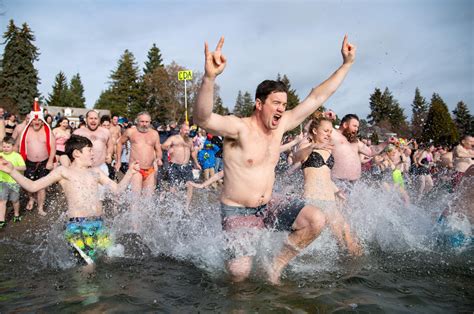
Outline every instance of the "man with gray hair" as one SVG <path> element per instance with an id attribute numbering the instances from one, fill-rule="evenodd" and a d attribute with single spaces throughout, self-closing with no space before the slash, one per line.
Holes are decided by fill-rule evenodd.
<path id="1" fill-rule="evenodd" d="M 151 128 L 151 115 L 147 112 L 141 112 L 137 115 L 136 124 L 136 128 L 128 128 L 118 140 L 116 146 L 116 150 L 117 158 L 115 168 L 118 172 L 121 166 L 121 161 L 122 145 L 130 140 L 131 148 L 129 164 L 138 161 L 140 166 L 140 171 L 134 174 L 131 180 L 131 190 L 139 195 L 142 193 L 149 196 L 153 194 L 156 184 L 156 171 L 158 167 L 162 165 L 162 151 L 158 132 Z"/>

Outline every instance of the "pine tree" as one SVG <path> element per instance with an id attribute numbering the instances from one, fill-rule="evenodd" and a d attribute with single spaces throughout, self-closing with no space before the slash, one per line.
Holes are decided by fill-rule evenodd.
<path id="1" fill-rule="evenodd" d="M 46 103 L 50 106 L 68 107 L 71 106 L 69 102 L 70 99 L 69 94 L 67 79 L 64 73 L 61 70 L 56 76 L 55 81 L 52 92 L 49 96 Z"/>
<path id="2" fill-rule="evenodd" d="M 111 85 L 107 91 L 107 99 L 110 101 L 106 103 L 102 102 L 105 98 L 101 96 L 96 103 L 94 108 L 101 109 L 107 109 L 111 110 L 112 114 L 129 117 L 133 117 L 142 110 L 144 100 L 139 78 L 139 70 L 136 64 L 134 55 L 126 49 L 118 62 L 117 67 L 110 75 L 111 81 Z"/>
<path id="3" fill-rule="evenodd" d="M 148 52 L 148 59 L 145 63 L 145 68 L 143 68 L 144 74 L 148 74 L 153 72 L 156 68 L 164 66 L 160 50 L 156 45 L 155 42 Z"/>
<path id="4" fill-rule="evenodd" d="M 86 108 L 85 104 L 84 89 L 79 73 L 78 73 L 72 77 L 69 87 L 69 102 L 71 107 L 80 108 Z"/>
<path id="5" fill-rule="evenodd" d="M 243 117 L 244 107 L 244 102 L 242 93 L 239 89 L 236 101 L 234 106 L 233 113 L 235 115 L 239 117 Z"/>
<path id="6" fill-rule="evenodd" d="M 456 143 L 459 137 L 456 127 L 449 113 L 448 108 L 444 101 L 438 94 L 434 93 L 432 97 L 425 125 L 423 131 L 422 139 L 425 143 L 432 141 L 436 145 L 452 145 Z"/>
<path id="7" fill-rule="evenodd" d="M 461 101 L 456 105 L 456 107 L 453 111 L 454 118 L 454 122 L 457 127 L 460 134 L 461 135 L 468 134 L 472 134 L 474 130 L 472 128 L 472 120 L 473 118 L 470 113 L 468 107 L 463 103 L 465 102 Z"/>
<path id="8" fill-rule="evenodd" d="M 428 110 L 428 106 L 424 97 L 422 97 L 419 88 L 416 88 L 415 92 L 415 96 L 412 105 L 412 112 L 411 129 L 413 138 L 420 140 L 422 137 L 422 133 L 426 119 L 427 114 Z"/>
<path id="9" fill-rule="evenodd" d="M 389 113 L 389 111 L 381 90 L 376 87 L 374 93 L 370 95 L 370 100 L 369 104 L 371 112 L 367 117 L 369 123 L 373 125 L 378 124 L 384 120 L 386 120 Z"/>
<path id="10" fill-rule="evenodd" d="M 249 92 L 245 92 L 243 96 L 243 104 L 242 117 L 247 117 L 251 116 L 254 110 L 255 103 L 250 93 Z"/>
<path id="11" fill-rule="evenodd" d="M 38 50 L 34 44 L 35 38 L 28 24 L 24 23 L 21 28 L 16 27 L 13 20 L 10 20 L 7 30 L 3 35 L 5 47 L 2 61 L 3 70 L 0 76 L 0 105 L 6 108 L 13 108 L 9 111 L 19 112 L 21 114 L 25 114 L 31 110 L 32 105 L 34 98 L 39 96 L 39 94 L 37 86 L 39 82 L 38 73 L 34 67 L 33 63 L 38 60 L 39 54 Z"/>
<path id="12" fill-rule="evenodd" d="M 290 110 L 296 107 L 300 102 L 300 101 L 295 89 L 292 89 L 290 81 L 288 77 L 284 74 L 282 78 L 280 80 L 280 74 L 278 74 L 277 79 L 277 81 L 279 81 L 283 82 L 286 86 L 288 90 L 287 97 L 287 103 L 286 110 Z"/>
<path id="13" fill-rule="evenodd" d="M 221 97 L 217 95 L 215 98 L 216 99 L 214 105 L 213 112 L 217 114 L 224 115 L 228 115 L 229 113 L 229 112 L 228 108 L 223 105 L 223 102 Z"/>

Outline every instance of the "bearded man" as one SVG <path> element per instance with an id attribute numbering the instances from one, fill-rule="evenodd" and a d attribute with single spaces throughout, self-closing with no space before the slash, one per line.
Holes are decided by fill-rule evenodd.
<path id="1" fill-rule="evenodd" d="M 54 158 L 56 154 L 55 139 L 49 125 L 45 122 L 43 112 L 40 107 L 38 102 L 38 98 L 35 98 L 33 110 L 29 113 L 29 119 L 23 129 L 18 142 L 19 147 L 19 151 L 25 162 L 26 168 L 24 176 L 34 181 L 38 180 L 46 176 L 53 167 Z M 31 211 L 36 200 L 39 215 L 45 216 L 44 205 L 46 197 L 46 189 L 42 189 L 35 193 L 29 193 L 29 200 L 26 209 Z"/>
<path id="2" fill-rule="evenodd" d="M 93 144 L 92 150 L 93 154 L 93 167 L 97 167 L 101 170 L 109 177 L 109 172 L 107 164 L 110 164 L 112 160 L 113 144 L 112 137 L 108 129 L 100 126 L 100 120 L 98 112 L 94 110 L 89 110 L 86 114 L 85 123 L 86 121 L 86 128 L 80 128 L 74 131 L 73 134 L 82 136 L 88 138 Z"/>
<path id="3" fill-rule="evenodd" d="M 129 141 L 131 145 L 130 157 L 129 164 L 138 161 L 140 166 L 140 171 L 132 176 L 131 183 L 131 190 L 139 195 L 143 194 L 148 196 L 152 195 L 156 185 L 156 175 L 157 167 L 162 165 L 162 151 L 158 132 L 151 128 L 151 115 L 147 112 L 141 112 L 137 115 L 136 124 L 136 128 L 128 128 L 118 140 L 116 146 L 116 150 L 117 158 L 115 166 L 117 172 L 121 166 L 121 161 L 122 145 Z"/>
<path id="4" fill-rule="evenodd" d="M 353 114 L 347 114 L 342 119 L 339 129 L 332 133 L 332 140 L 333 148 L 332 153 L 335 163 L 331 173 L 333 181 L 343 190 L 350 190 L 351 186 L 361 177 L 361 163 L 359 154 L 371 157 L 380 154 L 389 143 L 395 143 L 396 139 L 391 137 L 388 141 L 375 146 L 368 146 L 358 139 L 359 119 L 357 115 Z"/>

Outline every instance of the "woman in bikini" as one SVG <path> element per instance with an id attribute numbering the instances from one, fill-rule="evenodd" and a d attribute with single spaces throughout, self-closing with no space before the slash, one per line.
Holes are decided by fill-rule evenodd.
<path id="1" fill-rule="evenodd" d="M 70 138 L 71 134 L 71 130 L 69 124 L 69 120 L 65 117 L 61 117 L 57 123 L 57 127 L 53 129 L 53 133 L 55 137 L 56 141 L 56 159 L 59 163 L 64 164 L 64 160 L 68 158 L 65 153 L 65 145 L 66 141 Z M 67 160 L 65 164 L 70 164 Z"/>
<path id="2" fill-rule="evenodd" d="M 331 179 L 331 170 L 334 164 L 334 159 L 331 153 L 327 148 L 331 142 L 331 134 L 333 130 L 332 121 L 335 116 L 332 112 L 322 113 L 318 111 L 313 115 L 311 124 L 309 130 L 309 141 L 301 146 L 300 150 L 295 155 L 295 162 L 300 161 L 304 176 L 304 197 L 307 203 L 314 205 L 322 210 L 326 216 L 326 220 L 340 246 L 345 246 L 351 254 L 360 255 L 360 247 L 355 236 L 351 234 L 349 226 L 338 207 L 337 199 L 346 200 L 343 194 L 337 187 Z"/>

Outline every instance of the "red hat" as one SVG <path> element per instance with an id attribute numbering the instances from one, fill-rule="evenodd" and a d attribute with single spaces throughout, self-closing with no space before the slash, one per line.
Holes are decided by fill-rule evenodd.
<path id="1" fill-rule="evenodd" d="M 207 134 L 207 139 L 210 140 L 213 138 L 213 135 L 210 133 Z"/>

